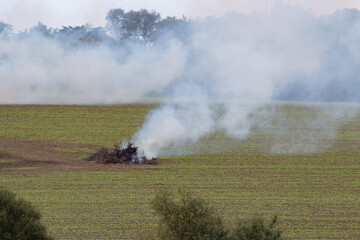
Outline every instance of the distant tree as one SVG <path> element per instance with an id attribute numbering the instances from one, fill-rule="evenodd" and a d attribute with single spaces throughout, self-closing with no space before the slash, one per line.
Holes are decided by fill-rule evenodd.
<path id="1" fill-rule="evenodd" d="M 113 9 L 108 12 L 106 19 L 107 21 L 107 26 L 110 32 L 116 39 L 121 40 L 131 40 L 150 41 L 151 37 L 153 33 L 156 29 L 157 22 L 161 19 L 160 14 L 155 11 L 148 12 L 150 11 L 143 9 L 136 11 L 132 11 L 126 12 L 122 9 Z"/>
<path id="2" fill-rule="evenodd" d="M 54 37 L 57 31 L 58 30 L 49 27 L 49 28 L 44 24 L 41 23 L 41 22 L 37 22 L 39 23 L 35 26 L 31 28 L 30 27 L 29 33 L 30 35 L 36 33 L 34 34 L 39 34 L 44 37 Z"/>
<path id="3" fill-rule="evenodd" d="M 190 28 L 191 22 L 184 17 L 183 18 L 169 17 L 169 16 L 157 22 L 156 26 L 156 30 L 151 37 L 152 37 L 152 41 L 155 41 L 159 39 L 159 37 L 163 36 L 175 38 L 182 41 L 186 41 L 187 39 L 190 35 Z"/>
<path id="4" fill-rule="evenodd" d="M 38 24 L 34 26 L 29 29 L 25 29 L 25 30 L 16 34 L 16 37 L 19 39 L 24 39 L 28 38 L 32 36 L 39 36 L 47 38 L 54 38 L 57 32 L 57 29 L 52 28 L 48 27 L 44 24 L 40 22 L 38 22 Z"/>
<path id="5" fill-rule="evenodd" d="M 11 36 L 13 29 L 12 25 L 5 23 L 1 21 L 0 22 L 0 38 L 7 38 Z"/>
<path id="6" fill-rule="evenodd" d="M 124 17 L 125 11 L 122 9 L 111 9 L 108 13 L 106 17 L 107 25 L 107 27 L 110 32 L 111 36 L 117 39 L 121 39 L 123 38 L 124 26 L 123 27 Z"/>
<path id="7" fill-rule="evenodd" d="M 69 27 L 63 26 L 57 33 L 57 37 L 61 42 L 73 44 L 86 43 L 95 43 L 102 42 L 105 38 L 105 33 L 103 28 L 99 27 L 92 27 L 91 25 L 87 24 L 86 25 L 71 27 L 73 26 L 67 26 Z"/>

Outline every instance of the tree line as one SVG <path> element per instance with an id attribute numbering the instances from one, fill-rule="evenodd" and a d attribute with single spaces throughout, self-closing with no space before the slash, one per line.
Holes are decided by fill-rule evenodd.
<path id="1" fill-rule="evenodd" d="M 80 26 L 62 26 L 62 28 L 52 28 L 40 22 L 36 25 L 23 31 L 15 33 L 12 25 L 0 21 L 0 39 L 24 39 L 36 35 L 47 38 L 56 39 L 64 43 L 82 43 L 91 44 L 108 42 L 109 43 L 124 44 L 130 42 L 134 42 L 146 45 L 153 44 L 162 36 L 166 34 L 170 35 L 175 38 L 182 40 L 186 38 L 189 28 L 191 20 L 185 18 L 169 17 L 162 18 L 158 12 L 144 9 L 136 11 L 132 10 L 128 11 L 119 8 L 117 9 L 111 9 L 106 16 L 106 27 L 95 27 L 89 24 L 85 24 Z"/>

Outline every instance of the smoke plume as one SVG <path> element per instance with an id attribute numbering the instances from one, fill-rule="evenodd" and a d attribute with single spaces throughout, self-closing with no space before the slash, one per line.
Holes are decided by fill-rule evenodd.
<path id="1" fill-rule="evenodd" d="M 215 131 L 223 131 L 231 138 L 246 139 L 254 126 L 260 124 L 250 118 L 265 103 L 276 101 L 327 102 L 360 102 L 360 54 L 360 11 L 352 9 L 340 10 L 331 15 L 317 17 L 300 7 L 277 4 L 268 13 L 258 12 L 247 15 L 233 12 L 222 16 L 198 20 L 182 20 L 180 24 L 165 28 L 157 33 L 155 38 L 138 37 L 137 42 L 120 44 L 110 37 L 116 35 L 108 32 L 104 35 L 107 40 L 79 47 L 75 44 L 65 44 L 57 39 L 46 37 L 40 34 L 29 34 L 25 37 L 2 36 L 0 42 L 0 104 L 34 103 L 43 104 L 106 104 L 136 102 L 150 96 L 163 99 L 164 104 L 149 113 L 142 128 L 131 139 L 142 148 L 148 158 L 158 156 L 164 148 L 170 145 L 197 141 Z M 342 112 L 334 108 L 321 107 L 317 109 L 319 118 L 315 118 L 304 124 L 303 128 L 314 128 L 318 126 L 320 117 L 330 119 L 323 135 L 331 139 L 339 123 L 331 118 Z M 283 149 L 280 138 L 277 144 L 273 145 L 272 152 L 296 152 L 300 145 L 295 143 Z M 293 123 L 284 122 L 280 127 L 291 128 Z M 138 44 L 145 39 L 151 39 L 145 44 Z M 85 38 L 91 42 L 92 38 Z"/>
<path id="2" fill-rule="evenodd" d="M 170 94 L 172 103 L 163 106 L 149 115 L 142 129 L 133 137 L 151 156 L 161 153 L 161 148 L 175 142 L 178 146 L 185 141 L 195 141 L 217 130 L 224 131 L 230 137 L 238 139 L 246 139 L 252 128 L 260 123 L 250 118 L 250 114 L 256 114 L 262 104 L 270 101 L 333 102 L 358 102 L 360 98 L 359 75 L 357 66 L 360 62 L 358 52 L 360 46 L 356 40 L 360 29 L 359 12 L 355 10 L 342 10 L 330 16 L 316 17 L 301 8 L 277 5 L 269 15 L 257 14 L 248 15 L 228 14 L 220 18 L 209 19 L 195 26 L 188 52 L 192 54 L 184 70 L 181 82 L 186 82 L 188 89 L 202 89 L 200 94 L 192 93 L 183 88 L 179 82 L 171 86 L 181 94 Z M 298 123 L 289 118 L 270 126 L 279 130 L 274 135 L 275 143 L 269 150 L 274 153 L 310 153 L 329 147 L 336 136 L 336 130 L 344 120 L 354 115 L 354 110 L 342 105 L 330 106 L 323 105 L 314 107 L 316 115 Z M 170 138 L 157 138 L 155 134 L 147 132 L 153 128 L 153 124 L 160 126 L 156 133 Z M 167 120 L 178 125 L 173 129 L 186 129 L 178 132 L 169 131 Z M 195 104 L 183 103 L 182 97 L 192 96 Z M 266 111 L 267 119 L 274 118 L 275 111 Z M 216 103 L 221 109 L 221 116 L 217 116 L 215 109 Z M 262 127 L 266 126 L 266 120 L 262 119 Z M 199 119 L 203 127 L 199 128 Z M 300 130 L 288 132 L 294 128 Z M 194 113 L 202 113 L 201 117 Z M 278 114 L 276 118 L 282 118 Z M 157 117 L 162 116 L 162 120 Z"/>

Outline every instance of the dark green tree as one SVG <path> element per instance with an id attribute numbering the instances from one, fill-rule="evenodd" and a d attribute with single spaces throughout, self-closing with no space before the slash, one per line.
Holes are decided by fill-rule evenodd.
<path id="1" fill-rule="evenodd" d="M 40 212 L 33 207 L 30 203 L 21 198 L 17 198 L 15 194 L 7 190 L 0 189 L 0 240 L 12 240 L 16 239 L 27 240 L 51 240 L 52 238 L 48 235 L 46 227 L 40 222 L 41 216 Z"/>

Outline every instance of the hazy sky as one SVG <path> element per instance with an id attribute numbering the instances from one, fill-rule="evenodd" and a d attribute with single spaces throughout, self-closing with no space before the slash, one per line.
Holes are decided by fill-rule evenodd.
<path id="1" fill-rule="evenodd" d="M 58 27 L 70 25 L 81 25 L 85 23 L 89 23 L 96 26 L 105 24 L 105 16 L 109 9 L 116 8 L 122 8 L 126 10 L 144 8 L 158 11 L 164 16 L 176 16 L 180 17 L 184 15 L 188 17 L 204 17 L 214 15 L 221 15 L 226 12 L 231 11 L 237 11 L 245 13 L 250 13 L 254 11 L 266 11 L 270 9 L 277 0 L 170 0 L 71 0 L 0 0 L 0 20 L 13 25 L 18 31 L 30 27 L 36 24 L 40 21 L 52 27 Z M 327 14 L 331 13 L 337 9 L 346 8 L 356 8 L 360 9 L 360 0 L 282 0 L 286 3 L 300 5 L 309 9 L 317 15 Z"/>

